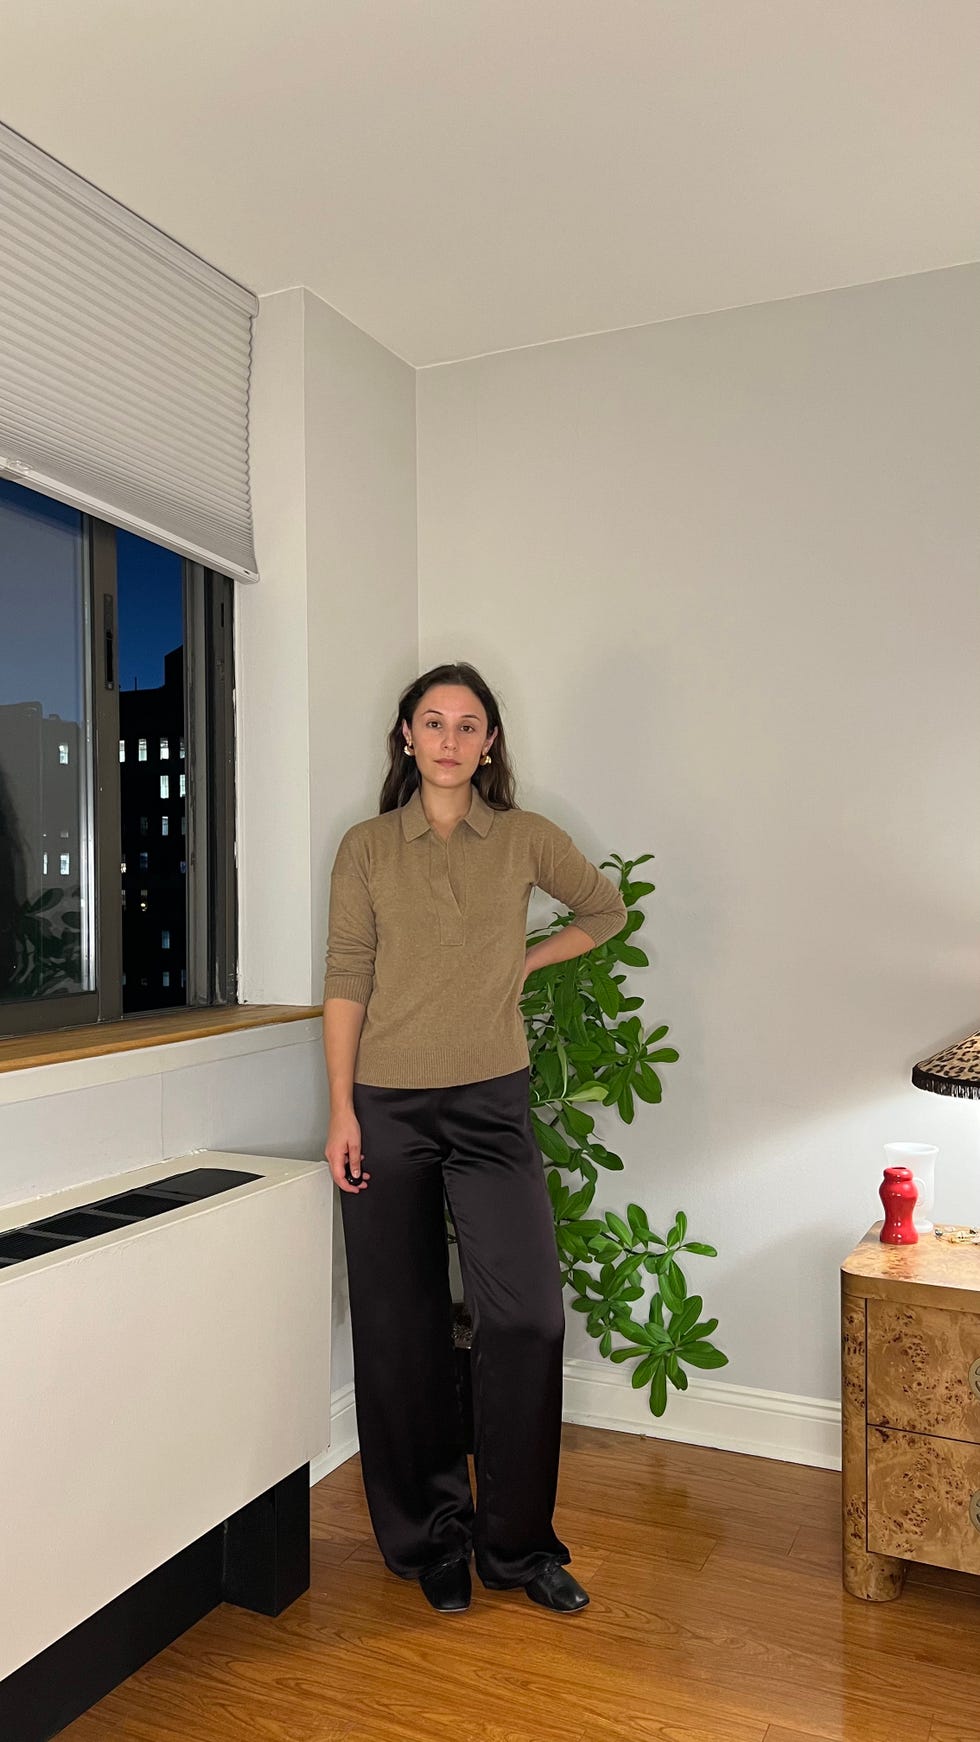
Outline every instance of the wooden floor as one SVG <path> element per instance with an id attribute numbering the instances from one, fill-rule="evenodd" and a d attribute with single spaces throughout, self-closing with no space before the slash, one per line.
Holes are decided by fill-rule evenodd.
<path id="1" fill-rule="evenodd" d="M 591 1605 L 568 1616 L 532 1604 L 522 1591 L 486 1592 L 475 1576 L 470 1610 L 445 1617 L 430 1609 L 417 1586 L 388 1573 L 373 1542 L 355 1457 L 313 1489 L 314 1544 L 312 1589 L 275 1621 L 223 1605 L 63 1733 L 64 1742 L 653 1742 L 980 1742 L 980 1605 L 968 1577 L 913 1568 L 902 1599 L 887 1605 L 860 1604 L 841 1589 L 838 1542 L 839 1477 L 835 1473 L 565 1424 L 556 1525 L 574 1555 L 569 1568 L 591 1593 Z"/>

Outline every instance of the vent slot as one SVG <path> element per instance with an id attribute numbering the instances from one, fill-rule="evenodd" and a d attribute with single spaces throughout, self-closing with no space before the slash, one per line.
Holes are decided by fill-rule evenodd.
<path id="1" fill-rule="evenodd" d="M 99 1235 L 206 1199 L 263 1177 L 261 1174 L 228 1169 L 202 1168 L 170 1176 L 138 1189 L 133 1189 L 0 1233 L 0 1269 L 5 1269 L 53 1251 L 82 1243 Z"/>

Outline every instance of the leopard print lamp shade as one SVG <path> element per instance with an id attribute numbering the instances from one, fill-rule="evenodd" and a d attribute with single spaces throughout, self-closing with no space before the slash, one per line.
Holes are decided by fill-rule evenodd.
<path id="1" fill-rule="evenodd" d="M 980 1097 L 980 1031 L 916 1064 L 912 1071 L 912 1083 L 919 1088 L 944 1095 L 975 1098 Z"/>

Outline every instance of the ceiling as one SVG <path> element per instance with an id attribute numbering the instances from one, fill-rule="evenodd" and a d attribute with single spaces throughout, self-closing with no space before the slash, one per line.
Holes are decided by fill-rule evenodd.
<path id="1" fill-rule="evenodd" d="M 45 0 L 40 7 L 0 0 L 0 119 L 260 294 L 302 283 L 413 366 L 949 266 L 979 258 L 980 10 L 975 0 L 275 0 Z"/>

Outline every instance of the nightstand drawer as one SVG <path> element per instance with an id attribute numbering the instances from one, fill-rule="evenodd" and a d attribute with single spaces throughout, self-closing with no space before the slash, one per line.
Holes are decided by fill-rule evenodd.
<path id="1" fill-rule="evenodd" d="M 875 1297 L 867 1301 L 867 1419 L 870 1424 L 980 1443 L 980 1314 L 899 1304 Z"/>
<path id="2" fill-rule="evenodd" d="M 867 1545 L 870 1552 L 980 1574 L 980 1447 L 952 1440 L 869 1427 L 867 1437 Z"/>

